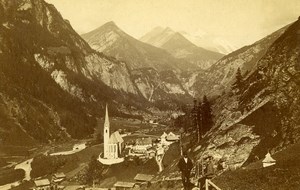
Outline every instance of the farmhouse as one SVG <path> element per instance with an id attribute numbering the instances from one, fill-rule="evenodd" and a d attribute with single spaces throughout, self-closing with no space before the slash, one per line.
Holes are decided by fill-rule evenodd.
<path id="1" fill-rule="evenodd" d="M 38 179 L 40 180 L 35 180 L 34 183 L 35 185 L 34 190 L 50 190 L 51 188 L 51 184 L 49 180 L 47 179 Z"/>

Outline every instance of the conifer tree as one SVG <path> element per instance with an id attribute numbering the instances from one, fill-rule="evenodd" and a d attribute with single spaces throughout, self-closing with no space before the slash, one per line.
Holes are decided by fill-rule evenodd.
<path id="1" fill-rule="evenodd" d="M 93 184 L 94 180 L 101 179 L 102 177 L 102 173 L 104 169 L 104 166 L 98 161 L 96 156 L 92 156 L 90 161 L 88 165 L 88 167 L 86 173 L 86 183 L 90 185 Z"/>
<path id="2" fill-rule="evenodd" d="M 203 102 L 199 101 L 197 109 L 197 113 L 198 125 L 198 129 L 200 137 L 202 138 L 203 132 L 203 126 L 202 111 L 202 103 Z"/>
<path id="3" fill-rule="evenodd" d="M 213 125 L 213 117 L 211 107 L 211 105 L 206 96 L 205 94 L 203 97 L 203 102 L 201 107 L 202 119 L 202 124 L 203 134 L 208 131 L 210 130 Z"/>
<path id="4" fill-rule="evenodd" d="M 236 90 L 240 91 L 242 87 L 242 81 L 243 79 L 240 68 L 238 68 L 236 73 L 236 77 L 234 78 L 236 78 L 234 83 L 233 84 L 232 88 L 234 89 L 238 89 Z"/>
<path id="5" fill-rule="evenodd" d="M 200 126 L 201 126 L 199 122 L 200 118 L 199 120 L 200 117 L 199 112 L 200 114 L 199 109 L 199 107 L 197 103 L 197 101 L 198 100 L 194 99 L 194 106 L 192 112 L 193 123 L 194 125 L 197 137 L 198 144 L 200 142 L 201 136 L 201 131 Z"/>

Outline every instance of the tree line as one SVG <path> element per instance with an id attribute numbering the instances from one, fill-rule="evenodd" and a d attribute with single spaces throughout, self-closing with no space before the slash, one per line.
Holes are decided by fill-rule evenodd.
<path id="1" fill-rule="evenodd" d="M 206 95 L 204 95 L 202 99 L 203 100 L 200 100 L 194 99 L 192 107 L 188 109 L 184 109 L 185 115 L 180 116 L 175 120 L 174 125 L 176 128 L 180 128 L 184 130 L 184 132 L 192 131 L 197 137 L 197 139 L 198 143 L 208 131 L 212 128 L 213 124 L 213 115 L 211 107 L 211 103 L 208 99 Z"/>

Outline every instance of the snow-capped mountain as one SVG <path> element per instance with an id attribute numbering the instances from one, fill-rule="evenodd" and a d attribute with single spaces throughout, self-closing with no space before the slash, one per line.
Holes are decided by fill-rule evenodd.
<path id="1" fill-rule="evenodd" d="M 235 45 L 229 42 L 229 41 L 216 36 L 210 35 L 205 32 L 197 32 L 192 34 L 184 31 L 180 31 L 181 34 L 190 41 L 196 45 L 212 51 L 218 52 L 226 55 L 238 49 Z"/>
<path id="2" fill-rule="evenodd" d="M 90 44 L 90 46 L 94 49 L 98 51 L 117 58 L 117 59 L 125 61 L 130 69 L 148 68 L 150 67 L 158 70 L 159 71 L 172 69 L 178 71 L 187 70 L 191 70 L 195 68 L 193 65 L 181 60 L 175 58 L 170 54 L 164 50 L 161 49 L 142 42 L 134 38 L 127 34 L 118 27 L 115 23 L 111 21 L 92 31 L 81 36 Z"/>
<path id="3" fill-rule="evenodd" d="M 170 53 L 176 58 L 184 60 L 193 64 L 202 69 L 207 69 L 219 59 L 223 56 L 222 54 L 204 49 L 204 48 L 199 47 L 192 43 L 188 40 L 181 34 L 172 30 L 168 27 L 166 28 L 156 27 L 151 31 L 140 38 L 141 41 L 166 50 Z"/>

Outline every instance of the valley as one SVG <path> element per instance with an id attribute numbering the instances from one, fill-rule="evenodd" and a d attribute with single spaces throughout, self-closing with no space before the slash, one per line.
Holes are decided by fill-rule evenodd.
<path id="1" fill-rule="evenodd" d="M 242 23 L 234 15 L 235 22 L 225 22 L 223 17 L 213 18 L 214 14 L 203 11 L 194 11 L 203 7 L 204 0 L 179 7 L 182 12 L 162 11 L 155 14 L 165 14 L 160 18 L 139 9 L 146 5 L 150 9 L 154 4 L 132 5 L 130 1 L 123 4 L 111 6 L 106 1 L 84 4 L 79 0 L 72 6 L 62 6 L 56 0 L 0 0 L 0 190 L 59 189 L 180 189 L 200 190 L 204 178 L 205 185 L 214 184 L 215 189 L 229 190 L 260 189 L 298 189 L 300 184 L 298 151 L 300 138 L 300 18 L 289 13 L 290 20 L 266 29 L 262 21 L 248 20 L 254 15 L 246 9 L 235 14 L 247 14 Z M 191 183 L 182 183 L 178 165 L 179 159 L 188 165 L 185 154 L 191 159 L 192 167 L 188 170 Z M 183 12 L 199 15 L 204 14 L 212 20 L 181 20 Z M 79 8 L 85 20 L 79 24 L 75 19 L 81 14 L 74 14 L 66 19 L 66 7 L 73 11 Z M 126 24 L 134 14 L 143 14 L 146 19 L 141 22 Z M 252 9 L 262 15 L 259 19 L 265 19 L 263 9 Z M 197 27 L 204 24 L 208 27 L 202 31 Z M 129 7 L 138 9 L 128 15 Z M 248 22 L 256 26 L 251 28 L 243 24 Z M 181 5 L 176 2 L 164 7 Z M 84 26 L 84 30 L 78 32 L 78 28 Z M 252 38 L 251 44 L 244 43 Z M 87 5 L 91 12 L 84 10 Z M 85 14 L 93 15 L 86 19 Z M 196 31 L 193 37 L 192 27 Z M 244 44 L 238 47 L 234 44 Z"/>

